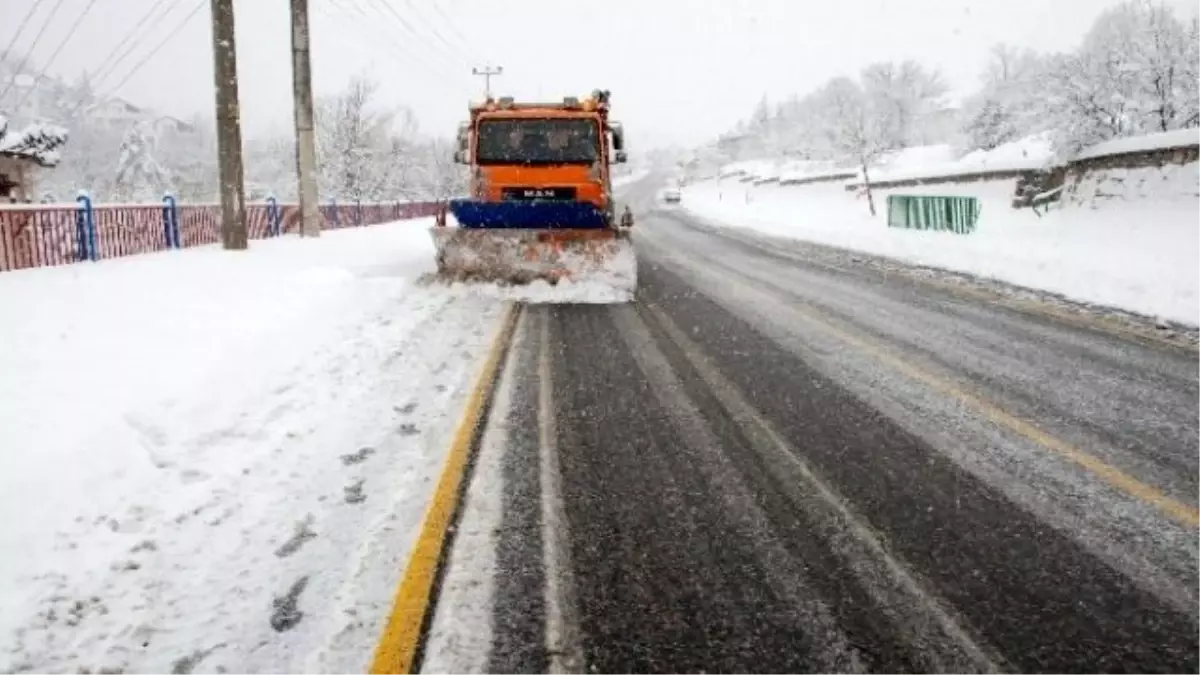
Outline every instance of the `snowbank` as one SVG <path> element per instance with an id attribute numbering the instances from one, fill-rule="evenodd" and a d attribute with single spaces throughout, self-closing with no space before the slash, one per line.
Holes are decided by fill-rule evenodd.
<path id="1" fill-rule="evenodd" d="M 361 671 L 365 668 L 440 467 L 462 398 L 494 333 L 503 302 L 416 285 L 417 276 L 433 269 L 433 245 L 424 220 L 324 233 L 318 241 L 289 238 L 259 241 L 247 252 L 198 249 L 0 275 L 0 551 L 0 670 L 166 672 L 191 668 L 237 672 Z"/>
<path id="2" fill-rule="evenodd" d="M 1015 180 L 938 184 L 940 185 L 875 191 L 879 216 L 871 219 L 863 196 L 848 193 L 840 184 L 751 188 L 725 182 L 719 193 L 714 181 L 688 186 L 682 204 L 693 213 L 717 223 L 897 258 L 908 262 L 960 271 L 1054 292 L 1077 300 L 1113 306 L 1196 325 L 1200 322 L 1200 236 L 1196 225 L 1200 211 L 1200 199 L 1173 197 L 1169 191 L 1147 191 L 1148 199 L 1093 208 L 1066 207 L 1039 218 L 1030 211 L 1010 209 Z M 982 200 L 982 212 L 978 230 L 970 236 L 886 228 L 886 197 L 891 194 L 934 194 L 951 196 L 975 196 Z M 1194 186 L 1198 179 L 1196 163 L 1182 168 Z"/>
<path id="3" fill-rule="evenodd" d="M 1125 154 L 1200 145 L 1200 130 L 1192 128 L 1117 139 L 1100 143 L 1085 149 L 1076 157 L 1076 161 Z"/>
<path id="4" fill-rule="evenodd" d="M 764 178 L 778 176 L 777 162 L 773 160 L 756 159 L 727 164 L 721 167 L 721 177 L 742 176 L 750 178 Z"/>
<path id="5" fill-rule="evenodd" d="M 632 184 L 641 180 L 650 173 L 649 171 L 644 169 L 640 169 L 627 174 L 615 177 L 611 181 L 614 188 Z"/>
<path id="6" fill-rule="evenodd" d="M 925 180 L 992 173 L 1026 171 L 1043 168 L 1053 160 L 1052 147 L 1047 135 L 1036 135 L 1008 143 L 989 150 L 976 150 L 956 159 L 950 145 L 923 146 L 901 150 L 892 160 L 872 169 L 871 174 L 872 181 L 885 182 Z M 862 181 L 860 171 L 855 181 Z"/>
<path id="7" fill-rule="evenodd" d="M 878 170 L 884 173 L 893 172 L 898 173 L 922 170 L 932 166 L 942 165 L 954 162 L 956 157 L 954 148 L 949 144 L 935 144 L 931 145 L 906 147 L 886 154 L 878 161 Z"/>

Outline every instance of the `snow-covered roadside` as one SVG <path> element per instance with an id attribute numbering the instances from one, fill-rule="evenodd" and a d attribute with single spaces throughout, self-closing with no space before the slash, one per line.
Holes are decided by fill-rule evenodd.
<path id="1" fill-rule="evenodd" d="M 433 266 L 427 220 L 326 233 L 316 242 L 290 238 L 256 242 L 248 253 L 196 250 L 0 275 L 0 548 L 0 670 L 228 671 L 361 671 L 367 664 L 438 473 L 465 392 L 496 329 L 503 305 L 491 297 L 412 283 Z"/>
<path id="2" fill-rule="evenodd" d="M 1060 294 L 1067 297 L 1194 325 L 1200 324 L 1200 234 L 1196 225 L 1200 212 L 1200 199 L 1176 196 L 1179 191 L 1169 188 L 1182 179 L 1174 174 L 1163 181 L 1163 197 L 1151 195 L 1089 208 L 1068 205 L 1039 218 L 1030 211 L 1010 209 L 1013 181 L 965 183 L 876 191 L 879 215 L 872 220 L 864 202 L 836 183 L 799 186 L 749 186 L 732 181 L 696 183 L 685 190 L 682 208 L 716 224 L 738 227 L 896 258 L 911 263 L 959 271 Z M 973 196 L 981 198 L 982 210 L 977 232 L 968 236 L 887 228 L 885 207 L 888 194 L 925 194 Z M 1196 163 L 1177 171 L 1194 186 L 1197 180 Z"/>
<path id="3" fill-rule="evenodd" d="M 645 169 L 638 169 L 628 174 L 616 177 L 612 179 L 612 186 L 615 188 L 623 187 L 637 182 L 646 177 L 649 173 L 649 171 Z"/>

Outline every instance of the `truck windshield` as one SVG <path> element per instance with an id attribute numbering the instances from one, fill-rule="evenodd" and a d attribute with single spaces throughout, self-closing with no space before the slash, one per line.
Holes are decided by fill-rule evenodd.
<path id="1" fill-rule="evenodd" d="M 584 119 L 494 119 L 480 121 L 477 144 L 477 162 L 482 165 L 491 164 L 562 164 L 591 163 L 599 159 L 599 145 L 597 124 L 592 120 Z"/>

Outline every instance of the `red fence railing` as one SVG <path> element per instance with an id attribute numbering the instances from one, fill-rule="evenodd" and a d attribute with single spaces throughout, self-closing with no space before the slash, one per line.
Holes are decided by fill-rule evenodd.
<path id="1" fill-rule="evenodd" d="M 217 204 L 177 204 L 169 197 L 163 204 L 93 205 L 82 196 L 78 204 L 30 205 L 0 205 L 0 272 L 99 260 L 216 243 L 220 241 L 221 210 Z M 340 229 L 436 215 L 443 206 L 438 202 L 356 204 L 325 204 L 320 207 L 323 229 Z M 299 232 L 299 209 L 297 205 L 269 202 L 246 205 L 247 229 L 251 239 L 260 239 Z"/>

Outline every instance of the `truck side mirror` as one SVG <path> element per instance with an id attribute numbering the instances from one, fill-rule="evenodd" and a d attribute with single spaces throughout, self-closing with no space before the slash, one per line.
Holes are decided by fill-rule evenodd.
<path id="1" fill-rule="evenodd" d="M 628 160 L 627 153 L 623 150 L 616 150 L 614 158 L 614 164 L 625 164 Z"/>
<path id="2" fill-rule="evenodd" d="M 470 125 L 465 123 L 459 125 L 459 126 L 456 136 L 458 151 L 465 154 L 469 149 L 469 145 Z"/>
<path id="3" fill-rule="evenodd" d="M 618 123 L 611 123 L 613 147 L 615 151 L 620 151 L 624 149 L 624 133 L 623 126 Z"/>

